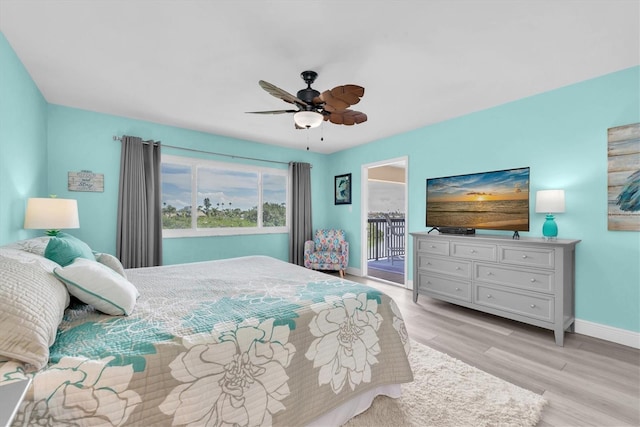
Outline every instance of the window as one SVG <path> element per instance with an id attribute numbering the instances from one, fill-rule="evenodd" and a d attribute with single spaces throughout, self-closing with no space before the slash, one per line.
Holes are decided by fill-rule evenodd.
<path id="1" fill-rule="evenodd" d="M 218 235 L 270 233 L 288 232 L 288 213 L 287 208 L 288 170 L 213 161 L 202 159 L 163 155 L 161 168 L 162 188 L 163 237 L 176 237 Z"/>

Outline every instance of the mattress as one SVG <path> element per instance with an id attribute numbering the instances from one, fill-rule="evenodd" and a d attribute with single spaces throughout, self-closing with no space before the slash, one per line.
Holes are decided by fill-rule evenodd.
<path id="1" fill-rule="evenodd" d="M 344 279 L 310 270 L 268 257 L 258 256 L 187 264 L 126 270 L 126 276 L 141 294 L 130 316 L 110 316 L 74 299 L 66 310 L 49 354 L 49 364 L 34 372 L 18 361 L 0 362 L 0 383 L 30 378 L 33 384 L 20 408 L 13 425 L 179 425 L 300 426 L 310 424 L 349 401 L 392 385 L 412 381 L 413 376 L 407 357 L 410 346 L 401 313 L 392 299 L 376 289 Z"/>

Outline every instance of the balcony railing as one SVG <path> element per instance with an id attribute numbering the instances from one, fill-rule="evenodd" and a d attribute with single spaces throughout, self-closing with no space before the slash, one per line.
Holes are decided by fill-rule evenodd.
<path id="1" fill-rule="evenodd" d="M 391 218 L 391 226 L 402 233 L 391 233 L 389 226 L 385 218 L 368 218 L 368 242 L 367 246 L 368 254 L 367 260 L 377 260 L 382 258 L 386 258 L 391 254 L 395 256 L 399 255 L 400 251 L 404 256 L 404 248 L 405 240 L 404 236 L 405 224 L 405 218 Z"/>

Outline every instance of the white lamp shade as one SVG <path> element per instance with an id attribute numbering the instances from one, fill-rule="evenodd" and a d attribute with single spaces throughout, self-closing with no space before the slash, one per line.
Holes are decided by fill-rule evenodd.
<path id="1" fill-rule="evenodd" d="M 24 229 L 66 229 L 79 228 L 79 218 L 78 214 L 77 201 L 72 199 L 46 198 L 29 198 L 27 204 L 24 223 Z"/>
<path id="2" fill-rule="evenodd" d="M 322 123 L 323 119 L 323 115 L 317 112 L 313 111 L 300 111 L 294 114 L 294 120 L 297 125 L 302 128 L 313 128 L 318 127 Z"/>
<path id="3" fill-rule="evenodd" d="M 535 209 L 537 213 L 561 213 L 565 212 L 565 194 L 564 190 L 541 190 L 536 192 L 536 204 Z"/>

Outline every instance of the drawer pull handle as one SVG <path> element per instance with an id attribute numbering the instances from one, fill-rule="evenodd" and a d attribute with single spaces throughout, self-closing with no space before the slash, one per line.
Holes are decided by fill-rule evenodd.
<path id="1" fill-rule="evenodd" d="M 458 287 L 455 288 L 456 291 L 460 291 L 460 288 Z"/>
<path id="2" fill-rule="evenodd" d="M 531 304 L 530 307 L 531 309 L 532 307 L 532 309 L 536 307 L 536 305 L 535 304 Z"/>
<path id="3" fill-rule="evenodd" d="M 460 270 L 462 269 L 458 266 L 457 265 L 456 270 L 460 271 L 458 270 Z"/>
<path id="4" fill-rule="evenodd" d="M 492 295 L 491 294 L 487 294 L 487 298 L 490 299 L 492 298 Z"/>
<path id="5" fill-rule="evenodd" d="M 532 283 L 536 282 L 536 279 L 535 278 L 531 278 L 530 281 Z"/>
<path id="6" fill-rule="evenodd" d="M 525 259 L 527 258 L 527 255 L 522 255 L 522 258 Z"/>
<path id="7" fill-rule="evenodd" d="M 489 271 L 485 274 L 488 276 L 490 276 L 494 274 L 490 271 Z"/>
<path id="8" fill-rule="evenodd" d="M 471 248 L 470 253 L 474 254 L 472 253 L 476 253 L 476 250 L 472 249 Z"/>
<path id="9" fill-rule="evenodd" d="M 435 248 L 435 246 L 434 245 L 430 245 L 430 248 Z"/>

